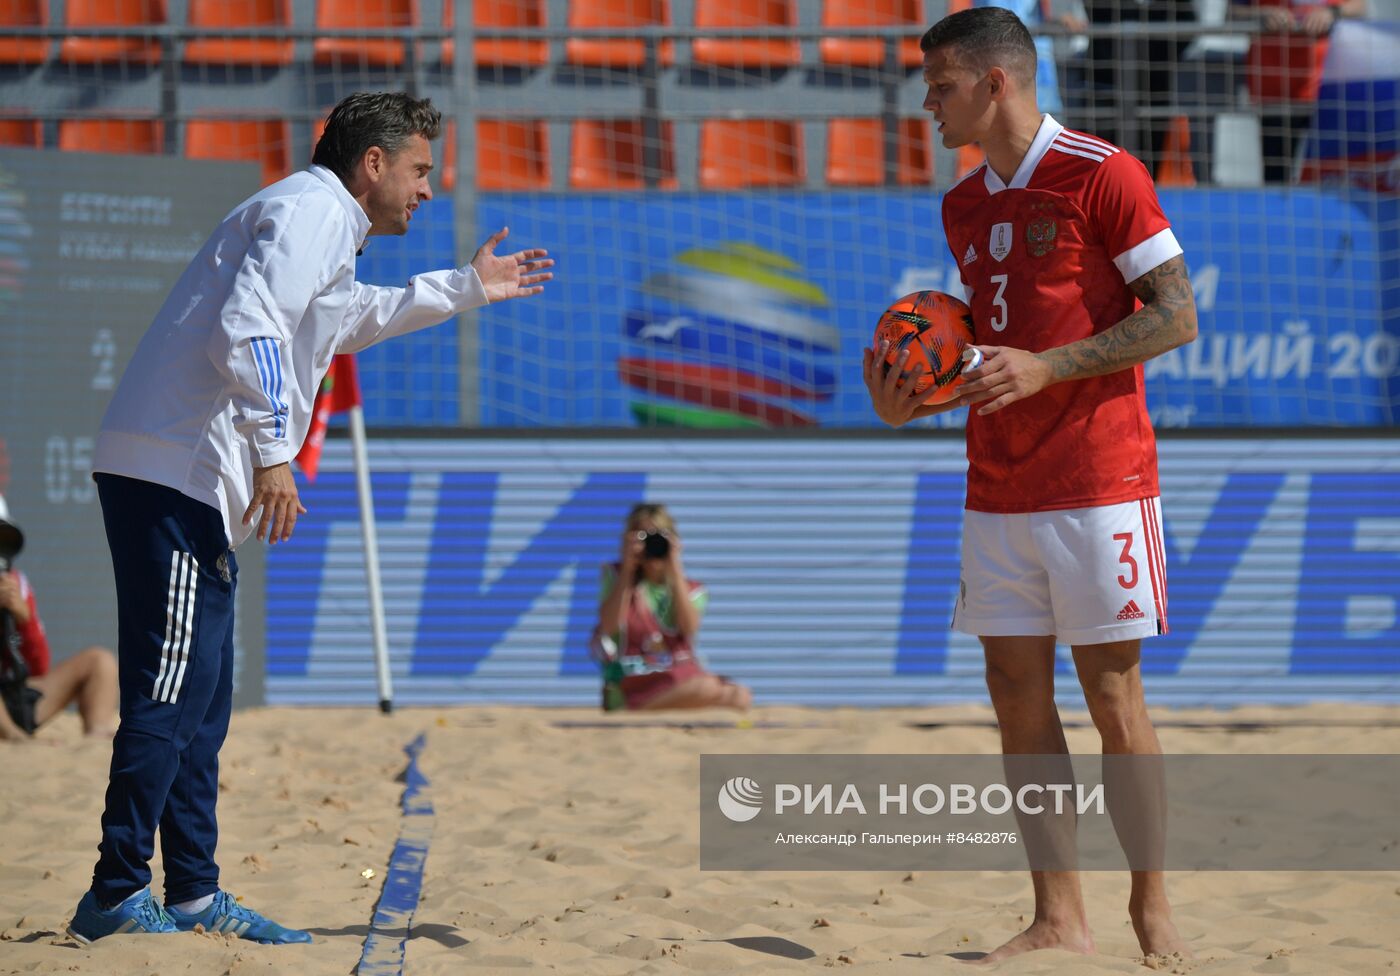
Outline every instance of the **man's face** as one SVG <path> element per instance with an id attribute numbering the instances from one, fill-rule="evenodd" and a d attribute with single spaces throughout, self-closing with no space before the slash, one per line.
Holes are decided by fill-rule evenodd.
<path id="1" fill-rule="evenodd" d="M 406 233 L 413 214 L 421 202 L 431 199 L 432 193 L 427 176 L 433 167 L 430 143 L 420 135 L 414 134 L 396 154 L 384 154 L 378 161 L 379 179 L 373 184 L 366 202 L 366 209 L 371 222 L 370 235 L 402 235 Z"/>
<path id="2" fill-rule="evenodd" d="M 944 46 L 925 52 L 923 60 L 923 78 L 928 88 L 922 107 L 933 114 L 946 148 L 958 148 L 978 141 L 986 127 L 991 103 L 988 88 L 988 77 L 960 64 L 955 48 Z"/>

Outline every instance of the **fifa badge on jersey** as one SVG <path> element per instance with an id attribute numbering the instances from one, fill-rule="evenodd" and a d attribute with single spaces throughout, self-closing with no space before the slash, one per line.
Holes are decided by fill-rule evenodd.
<path id="1" fill-rule="evenodd" d="M 1026 238 L 1029 250 L 1032 256 L 1040 258 L 1056 248 L 1057 223 L 1052 217 L 1039 217 L 1030 221 L 1026 231 Z"/>
<path id="2" fill-rule="evenodd" d="M 1012 223 L 1008 222 L 994 224 L 991 230 L 989 244 L 989 252 L 996 261 L 1000 262 L 1010 253 L 1013 238 Z"/>

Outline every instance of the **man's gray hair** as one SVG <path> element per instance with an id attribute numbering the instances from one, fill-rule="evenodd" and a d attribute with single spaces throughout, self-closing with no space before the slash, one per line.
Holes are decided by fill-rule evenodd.
<path id="1" fill-rule="evenodd" d="M 343 99 L 330 113 L 324 131 L 315 148 L 312 162 L 327 167 L 343 181 L 349 179 L 366 151 L 377 145 L 391 156 L 403 149 L 412 135 L 420 135 L 431 141 L 438 136 L 442 115 L 427 98 L 416 99 L 402 92 L 357 92 Z"/>

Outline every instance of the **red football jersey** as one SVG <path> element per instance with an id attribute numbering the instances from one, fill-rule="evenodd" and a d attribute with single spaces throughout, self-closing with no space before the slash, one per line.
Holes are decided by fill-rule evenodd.
<path id="1" fill-rule="evenodd" d="M 1153 182 L 1142 163 L 1122 149 L 1090 135 L 1067 130 L 1048 115 L 1008 186 L 984 163 L 945 194 L 942 210 L 946 238 L 968 291 L 976 342 L 1040 352 L 1105 331 L 1134 311 L 1138 303 L 1126 284 L 1182 252 L 1157 201 Z M 967 422 L 968 509 L 995 513 L 1024 513 L 1112 504 L 1158 495 L 1155 440 L 1146 406 L 1141 366 L 1097 377 L 1059 383 L 984 417 L 971 410 Z"/>

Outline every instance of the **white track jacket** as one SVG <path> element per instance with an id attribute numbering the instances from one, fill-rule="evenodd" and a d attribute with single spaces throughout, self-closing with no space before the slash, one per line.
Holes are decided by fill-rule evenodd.
<path id="1" fill-rule="evenodd" d="M 95 448 L 93 470 L 165 485 L 221 511 L 230 545 L 237 546 L 254 531 L 241 520 L 251 498 L 253 469 L 289 461 L 299 452 L 308 430 L 315 396 L 335 354 L 355 352 L 390 337 L 435 325 L 466 309 L 488 304 L 484 288 L 472 267 L 416 275 L 405 288 L 368 286 L 354 281 L 356 252 L 363 247 L 371 221 L 330 169 L 313 166 L 263 189 L 229 213 L 185 270 L 134 353 L 104 417 Z"/>

